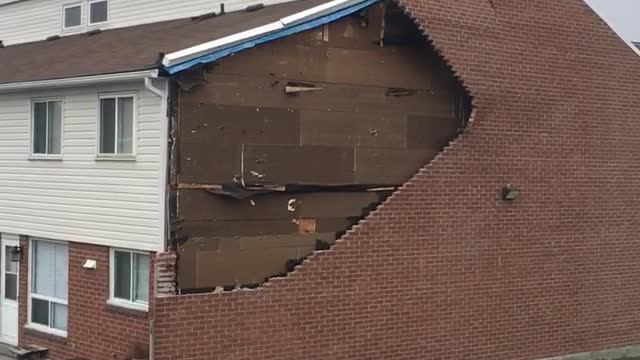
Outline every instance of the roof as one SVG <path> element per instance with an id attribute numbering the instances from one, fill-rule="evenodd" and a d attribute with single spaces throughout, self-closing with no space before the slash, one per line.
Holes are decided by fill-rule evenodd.
<path id="1" fill-rule="evenodd" d="M 212 40 L 222 38 L 277 21 L 282 18 L 328 2 L 327 0 L 302 0 L 266 7 L 257 11 L 228 13 L 224 15 L 207 18 L 175 20 L 104 31 L 95 35 L 83 34 L 64 37 L 51 41 L 42 41 L 5 47 L 0 49 L 0 84 L 127 72 L 157 68 L 159 53 L 169 53 L 192 47 Z"/>

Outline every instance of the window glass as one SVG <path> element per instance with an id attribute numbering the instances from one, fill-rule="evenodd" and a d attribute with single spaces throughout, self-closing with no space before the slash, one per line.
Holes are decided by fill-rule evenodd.
<path id="1" fill-rule="evenodd" d="M 132 153 L 133 138 L 133 98 L 129 97 L 124 98 L 118 98 L 118 137 L 118 153 L 123 153 L 127 154 Z"/>
<path id="2" fill-rule="evenodd" d="M 17 300 L 17 283 L 18 263 L 11 261 L 11 253 L 15 247 L 6 245 L 4 250 L 5 252 L 5 276 L 3 285 L 4 287 L 4 295 L 5 299 L 13 300 Z"/>
<path id="3" fill-rule="evenodd" d="M 67 305 L 66 301 L 68 296 L 68 248 L 66 244 L 43 241 L 32 241 L 32 270 L 30 275 L 32 276 L 31 309 L 31 322 L 55 329 L 59 330 L 66 331 L 67 327 Z"/>
<path id="4" fill-rule="evenodd" d="M 135 269 L 134 280 L 135 284 L 133 302 L 148 302 L 149 280 L 149 256 L 141 254 L 135 254 L 134 269 Z"/>
<path id="5" fill-rule="evenodd" d="M 115 251 L 114 258 L 114 269 L 115 273 L 114 282 L 114 297 L 127 300 L 131 300 L 131 253 L 119 251 Z"/>
<path id="6" fill-rule="evenodd" d="M 43 325 L 48 326 L 49 322 L 49 302 L 45 300 L 41 300 L 33 297 L 32 302 L 32 313 L 31 322 Z"/>
<path id="7" fill-rule="evenodd" d="M 101 98 L 100 103 L 100 153 L 105 154 L 132 154 L 133 150 L 134 136 L 133 132 L 134 128 L 134 98 L 130 96 L 118 96 L 111 98 Z"/>
<path id="8" fill-rule="evenodd" d="M 139 253 L 120 250 L 113 250 L 113 268 L 112 272 L 113 282 L 113 291 L 112 298 L 140 304 L 147 304 L 149 299 L 149 265 L 150 259 L 149 255 Z"/>
<path id="9" fill-rule="evenodd" d="M 100 104 L 100 152 L 107 154 L 115 153 L 115 139 L 116 117 L 116 102 L 115 98 L 110 98 L 106 99 L 101 99 Z"/>
<path id="10" fill-rule="evenodd" d="M 34 118 L 33 123 L 33 154 L 45 154 L 47 146 L 47 102 L 39 102 L 34 104 L 33 115 Z"/>
<path id="11" fill-rule="evenodd" d="M 33 154 L 61 154 L 62 146 L 62 101 L 44 101 L 33 103 Z"/>
<path id="12" fill-rule="evenodd" d="M 81 4 L 76 6 L 72 6 L 64 8 L 64 27 L 67 28 L 76 27 L 82 25 Z"/>
<path id="13" fill-rule="evenodd" d="M 90 24 L 98 23 L 107 21 L 108 17 L 108 1 L 97 1 L 99 2 L 94 2 L 90 4 L 90 14 L 89 16 L 90 20 Z"/>

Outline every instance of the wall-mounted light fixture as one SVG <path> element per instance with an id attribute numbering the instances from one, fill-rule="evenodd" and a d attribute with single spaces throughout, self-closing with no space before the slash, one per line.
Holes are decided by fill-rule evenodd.
<path id="1" fill-rule="evenodd" d="M 83 268 L 87 269 L 94 270 L 97 268 L 97 261 L 93 259 L 88 259 L 84 262 L 83 267 Z"/>
<path id="2" fill-rule="evenodd" d="M 503 187 L 502 194 L 502 199 L 506 201 L 512 201 L 516 199 L 520 195 L 521 191 L 520 189 L 508 184 L 507 186 Z"/>
<path id="3" fill-rule="evenodd" d="M 13 262 L 20 262 L 22 258 L 22 248 L 19 246 L 13 246 L 10 253 L 10 261 Z"/>

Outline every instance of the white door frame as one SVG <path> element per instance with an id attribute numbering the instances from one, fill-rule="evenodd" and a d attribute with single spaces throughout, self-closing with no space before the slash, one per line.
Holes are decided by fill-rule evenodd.
<path id="1" fill-rule="evenodd" d="M 7 247 L 12 248 L 19 245 L 19 237 L 5 234 L 0 234 L 0 342 L 16 346 L 18 345 L 19 327 L 19 267 L 19 263 L 15 263 L 16 287 L 16 300 L 7 299 L 6 296 L 5 276 L 7 268 L 6 263 L 10 258 L 10 254 L 7 254 Z M 8 320 L 12 324 L 6 323 Z"/>

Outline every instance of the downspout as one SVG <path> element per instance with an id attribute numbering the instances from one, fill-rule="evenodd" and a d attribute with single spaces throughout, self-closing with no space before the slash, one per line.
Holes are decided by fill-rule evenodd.
<path id="1" fill-rule="evenodd" d="M 168 223 L 167 219 L 168 211 L 167 191 L 168 167 L 168 138 L 169 134 L 168 130 L 169 124 L 168 115 L 169 80 L 164 78 L 164 85 L 162 89 L 157 87 L 153 84 L 153 80 L 158 77 L 144 77 L 144 85 L 147 90 L 160 97 L 161 101 L 160 119 L 161 123 L 160 146 L 160 204 L 162 204 L 160 210 L 160 223 L 161 229 L 160 233 L 161 241 L 161 245 L 157 251 L 164 252 L 167 245 Z M 149 360 L 154 360 L 155 322 L 155 289 L 157 284 L 156 277 L 156 272 L 154 271 L 152 306 L 149 313 Z"/>

